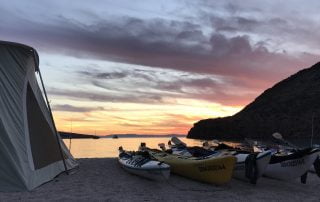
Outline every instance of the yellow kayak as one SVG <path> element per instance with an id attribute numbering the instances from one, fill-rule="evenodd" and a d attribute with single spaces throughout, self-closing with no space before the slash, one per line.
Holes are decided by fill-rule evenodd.
<path id="1" fill-rule="evenodd" d="M 203 182 L 220 185 L 229 182 L 232 176 L 235 163 L 236 163 L 236 157 L 232 156 L 217 156 L 205 158 L 190 157 L 180 156 L 159 151 L 150 151 L 148 152 L 158 160 L 170 165 L 171 169 L 171 172 L 186 177 Z"/>

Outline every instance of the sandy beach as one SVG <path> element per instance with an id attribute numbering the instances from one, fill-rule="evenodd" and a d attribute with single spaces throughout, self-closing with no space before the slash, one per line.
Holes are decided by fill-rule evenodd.
<path id="1" fill-rule="evenodd" d="M 320 179 L 314 174 L 309 174 L 308 181 L 306 185 L 301 184 L 299 180 L 289 181 L 281 181 L 265 178 L 261 178 L 256 186 L 234 179 L 229 184 L 222 186 L 215 186 L 194 181 L 178 176 L 172 175 L 168 181 L 156 182 L 144 179 L 130 174 L 121 169 L 116 158 L 98 158 L 94 159 L 78 159 L 81 168 L 76 172 L 68 176 L 63 174 L 54 180 L 43 185 L 30 192 L 0 193 L 0 202 L 11 201 L 320 201 L 320 191 L 319 193 Z"/>

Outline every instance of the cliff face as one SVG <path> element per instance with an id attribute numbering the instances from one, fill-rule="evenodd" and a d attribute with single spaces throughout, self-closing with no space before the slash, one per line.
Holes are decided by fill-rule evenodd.
<path id="1" fill-rule="evenodd" d="M 278 83 L 264 92 L 242 110 L 233 116 L 228 117 L 202 120 L 196 123 L 190 130 L 187 137 L 197 139 L 207 139 L 242 138 L 246 137 L 257 138 L 271 138 L 272 133 L 279 132 L 285 137 L 290 138 L 311 137 L 311 129 L 312 119 L 314 115 L 314 138 L 320 138 L 320 62 L 311 67 L 303 70 Z"/>

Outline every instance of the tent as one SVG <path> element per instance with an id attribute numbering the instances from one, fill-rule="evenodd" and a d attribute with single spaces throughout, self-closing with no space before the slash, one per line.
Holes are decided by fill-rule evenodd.
<path id="1" fill-rule="evenodd" d="M 59 174 L 66 171 L 79 166 L 68 150 L 57 132 L 54 122 L 39 68 L 39 59 L 36 50 L 28 46 L 16 43 L 0 41 L 0 191 L 16 191 L 31 190 L 46 182 L 50 181 Z M 40 88 L 37 81 L 37 76 L 43 86 Z"/>

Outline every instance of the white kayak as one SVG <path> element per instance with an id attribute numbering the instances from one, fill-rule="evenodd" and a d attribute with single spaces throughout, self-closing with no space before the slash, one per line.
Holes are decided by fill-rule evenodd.
<path id="1" fill-rule="evenodd" d="M 251 183 L 256 184 L 257 180 L 262 176 L 266 169 L 268 165 L 271 158 L 271 151 L 266 151 L 262 152 L 249 154 L 251 153 L 238 153 L 234 155 L 237 159 L 237 161 L 234 170 L 233 176 L 234 178 L 248 181 L 248 179 Z"/>
<path id="2" fill-rule="evenodd" d="M 120 164 L 124 169 L 130 173 L 146 178 L 153 180 L 164 180 L 169 179 L 170 175 L 170 166 L 162 162 L 160 162 L 156 160 L 151 159 L 151 158 L 148 153 L 149 152 L 127 152 L 119 149 L 120 151 L 119 155 L 119 159 L 118 159 Z"/>
<path id="3" fill-rule="evenodd" d="M 320 178 L 320 160 L 319 156 L 318 156 L 313 164 L 309 170 L 309 172 L 316 173 Z M 316 168 L 317 166 L 317 170 Z"/>
<path id="4" fill-rule="evenodd" d="M 309 170 L 310 172 L 315 173 L 320 177 L 320 156 L 318 156 L 313 164 Z M 316 145 L 314 148 L 320 149 L 319 145 Z"/>
<path id="5" fill-rule="evenodd" d="M 272 152 L 270 151 L 265 151 L 258 153 L 253 153 L 245 151 L 229 150 L 218 150 L 216 155 L 232 155 L 236 157 L 237 159 L 234 169 L 233 176 L 234 178 L 246 181 L 250 181 L 250 183 L 255 184 L 256 184 L 257 180 L 262 176 L 266 169 L 268 165 L 271 158 Z"/>
<path id="6" fill-rule="evenodd" d="M 276 179 L 283 180 L 287 180 L 294 179 L 300 177 L 302 182 L 305 183 L 305 179 L 303 182 L 302 176 L 304 176 L 304 174 L 306 179 L 306 175 L 306 174 L 311 167 L 314 163 L 320 153 L 320 149 L 309 148 L 307 149 L 299 150 L 294 152 L 282 155 L 276 153 L 271 156 L 271 159 L 264 173 L 265 176 Z"/>

